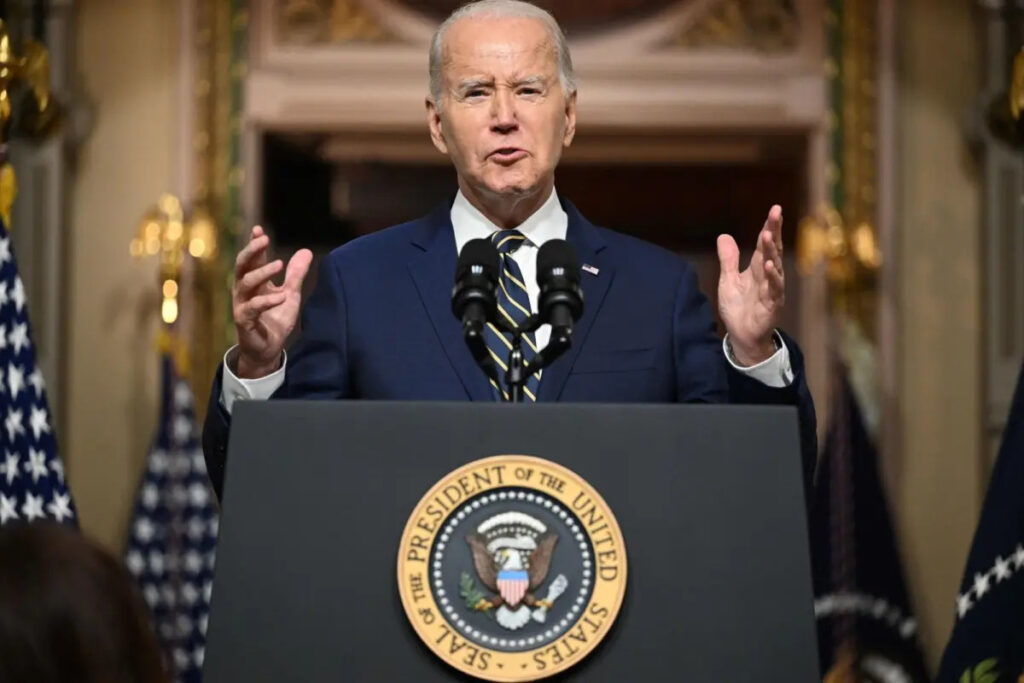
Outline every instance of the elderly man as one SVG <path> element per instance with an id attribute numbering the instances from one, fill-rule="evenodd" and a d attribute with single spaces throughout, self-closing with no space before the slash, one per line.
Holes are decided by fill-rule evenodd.
<path id="1" fill-rule="evenodd" d="M 814 412 L 797 346 L 775 329 L 784 300 L 780 206 L 770 210 L 747 270 L 739 271 L 739 250 L 732 237 L 719 236 L 719 310 L 728 334 L 723 342 L 714 336 L 712 315 L 690 266 L 665 250 L 590 224 L 555 188 L 555 171 L 563 148 L 570 146 L 576 131 L 577 92 L 569 49 L 560 27 L 546 11 L 518 0 L 483 0 L 461 7 L 439 27 L 430 52 L 430 92 L 426 105 L 430 135 L 437 149 L 451 158 L 458 175 L 459 193 L 427 216 L 350 242 L 324 258 L 314 291 L 304 306 L 301 342 L 286 356 L 283 347 L 299 316 L 301 286 L 313 255 L 302 249 L 286 264 L 267 260 L 269 237 L 257 226 L 237 257 L 233 301 L 238 344 L 228 352 L 214 386 L 204 432 L 204 449 L 215 488 L 222 486 L 231 409 L 236 400 L 287 397 L 333 399 L 498 400 L 502 390 L 477 367 L 451 311 L 450 299 L 457 254 L 471 238 L 491 238 L 501 253 L 500 309 L 513 320 L 536 308 L 539 289 L 535 281 L 537 249 L 548 239 L 568 239 L 581 260 L 585 311 L 575 329 L 572 349 L 527 385 L 526 399 L 541 401 L 789 403 L 799 405 L 805 472 L 810 473 L 815 453 Z M 491 325 L 487 343 L 500 367 L 509 339 Z M 527 340 L 527 355 L 544 346 L 551 331 L 545 325 Z M 271 280 L 285 269 L 283 285 Z"/>

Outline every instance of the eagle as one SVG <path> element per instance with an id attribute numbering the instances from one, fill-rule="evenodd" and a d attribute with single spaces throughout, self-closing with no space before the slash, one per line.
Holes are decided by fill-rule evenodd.
<path id="1" fill-rule="evenodd" d="M 514 610 L 522 603 L 529 607 L 540 606 L 551 607 L 534 596 L 534 592 L 544 583 L 549 571 L 553 552 L 559 537 L 555 532 L 547 531 L 534 538 L 530 536 L 521 536 L 497 547 L 488 548 L 487 540 L 482 534 L 474 532 L 465 537 L 471 549 L 475 570 L 484 586 L 497 595 L 493 598 L 481 600 L 476 609 L 485 610 L 505 605 Z M 503 588 L 499 583 L 501 575 L 523 578 L 521 590 Z"/>

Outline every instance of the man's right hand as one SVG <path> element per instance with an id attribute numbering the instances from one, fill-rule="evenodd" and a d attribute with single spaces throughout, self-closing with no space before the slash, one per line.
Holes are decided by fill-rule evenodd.
<path id="1" fill-rule="evenodd" d="M 241 379 L 256 379 L 270 374 L 280 368 L 286 339 L 296 326 L 300 307 L 302 283 L 312 262 L 312 253 L 307 249 L 301 249 L 294 254 L 288 264 L 283 285 L 276 285 L 271 280 L 284 268 L 282 260 L 266 262 L 270 241 L 261 226 L 256 226 L 252 230 L 249 242 L 239 253 L 236 259 L 234 284 L 232 288 L 233 314 L 239 347 L 236 374 Z"/>

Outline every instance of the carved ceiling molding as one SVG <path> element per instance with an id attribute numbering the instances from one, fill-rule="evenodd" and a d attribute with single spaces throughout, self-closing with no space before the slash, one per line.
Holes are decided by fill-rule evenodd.
<path id="1" fill-rule="evenodd" d="M 825 57 L 822 0 L 673 0 L 671 5 L 599 33 L 570 35 L 573 58 L 581 83 L 580 114 L 590 125 L 639 127 L 798 128 L 819 126 L 825 109 L 822 67 Z M 249 0 L 251 12 L 249 66 L 245 80 L 246 121 L 265 128 L 315 130 L 422 130 L 427 79 L 427 51 L 438 21 L 409 7 L 413 0 Z M 287 6 L 293 41 L 281 42 L 278 24 Z M 339 41 L 331 39 L 332 20 L 346 30 L 334 29 Z"/>
<path id="2" fill-rule="evenodd" d="M 649 18 L 670 7 L 688 4 L 694 0 L 530 0 L 536 5 L 552 13 L 569 36 L 574 37 L 612 31 L 640 20 Z M 465 3 L 465 0 L 396 0 L 401 4 L 439 23 Z"/>
<path id="3" fill-rule="evenodd" d="M 367 42 L 371 43 L 396 41 L 397 37 L 381 23 L 378 17 L 359 0 L 277 0 L 276 31 L 281 43 L 295 46 L 334 43 Z"/>
<path id="4" fill-rule="evenodd" d="M 719 0 L 710 5 L 705 12 L 694 24 L 684 26 L 672 42 L 678 46 L 692 49 L 715 48 L 750 49 L 772 53 L 793 51 L 799 44 L 801 27 L 798 9 L 794 0 Z"/>
<path id="5" fill-rule="evenodd" d="M 801 37 L 801 19 L 796 0 L 537 0 L 537 4 L 551 10 L 566 30 L 574 45 L 613 43 L 625 36 L 661 36 L 649 44 L 655 48 L 664 48 L 753 50 L 766 53 L 788 53 L 798 47 Z M 427 41 L 440 20 L 461 4 L 462 0 L 273 0 L 276 43 L 289 47 L 338 46 L 354 43 L 401 43 L 419 46 Z"/>

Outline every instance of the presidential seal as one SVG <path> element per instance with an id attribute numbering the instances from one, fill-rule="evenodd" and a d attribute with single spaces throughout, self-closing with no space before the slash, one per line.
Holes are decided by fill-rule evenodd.
<path id="1" fill-rule="evenodd" d="M 459 671 L 489 681 L 532 681 L 556 674 L 583 660 L 608 633 L 622 604 L 626 583 L 626 553 L 621 531 L 607 504 L 589 484 L 573 472 L 553 462 L 530 456 L 507 455 L 487 458 L 467 464 L 443 478 L 418 503 L 405 527 L 398 555 L 398 585 L 405 612 L 417 634 L 434 653 Z"/>

